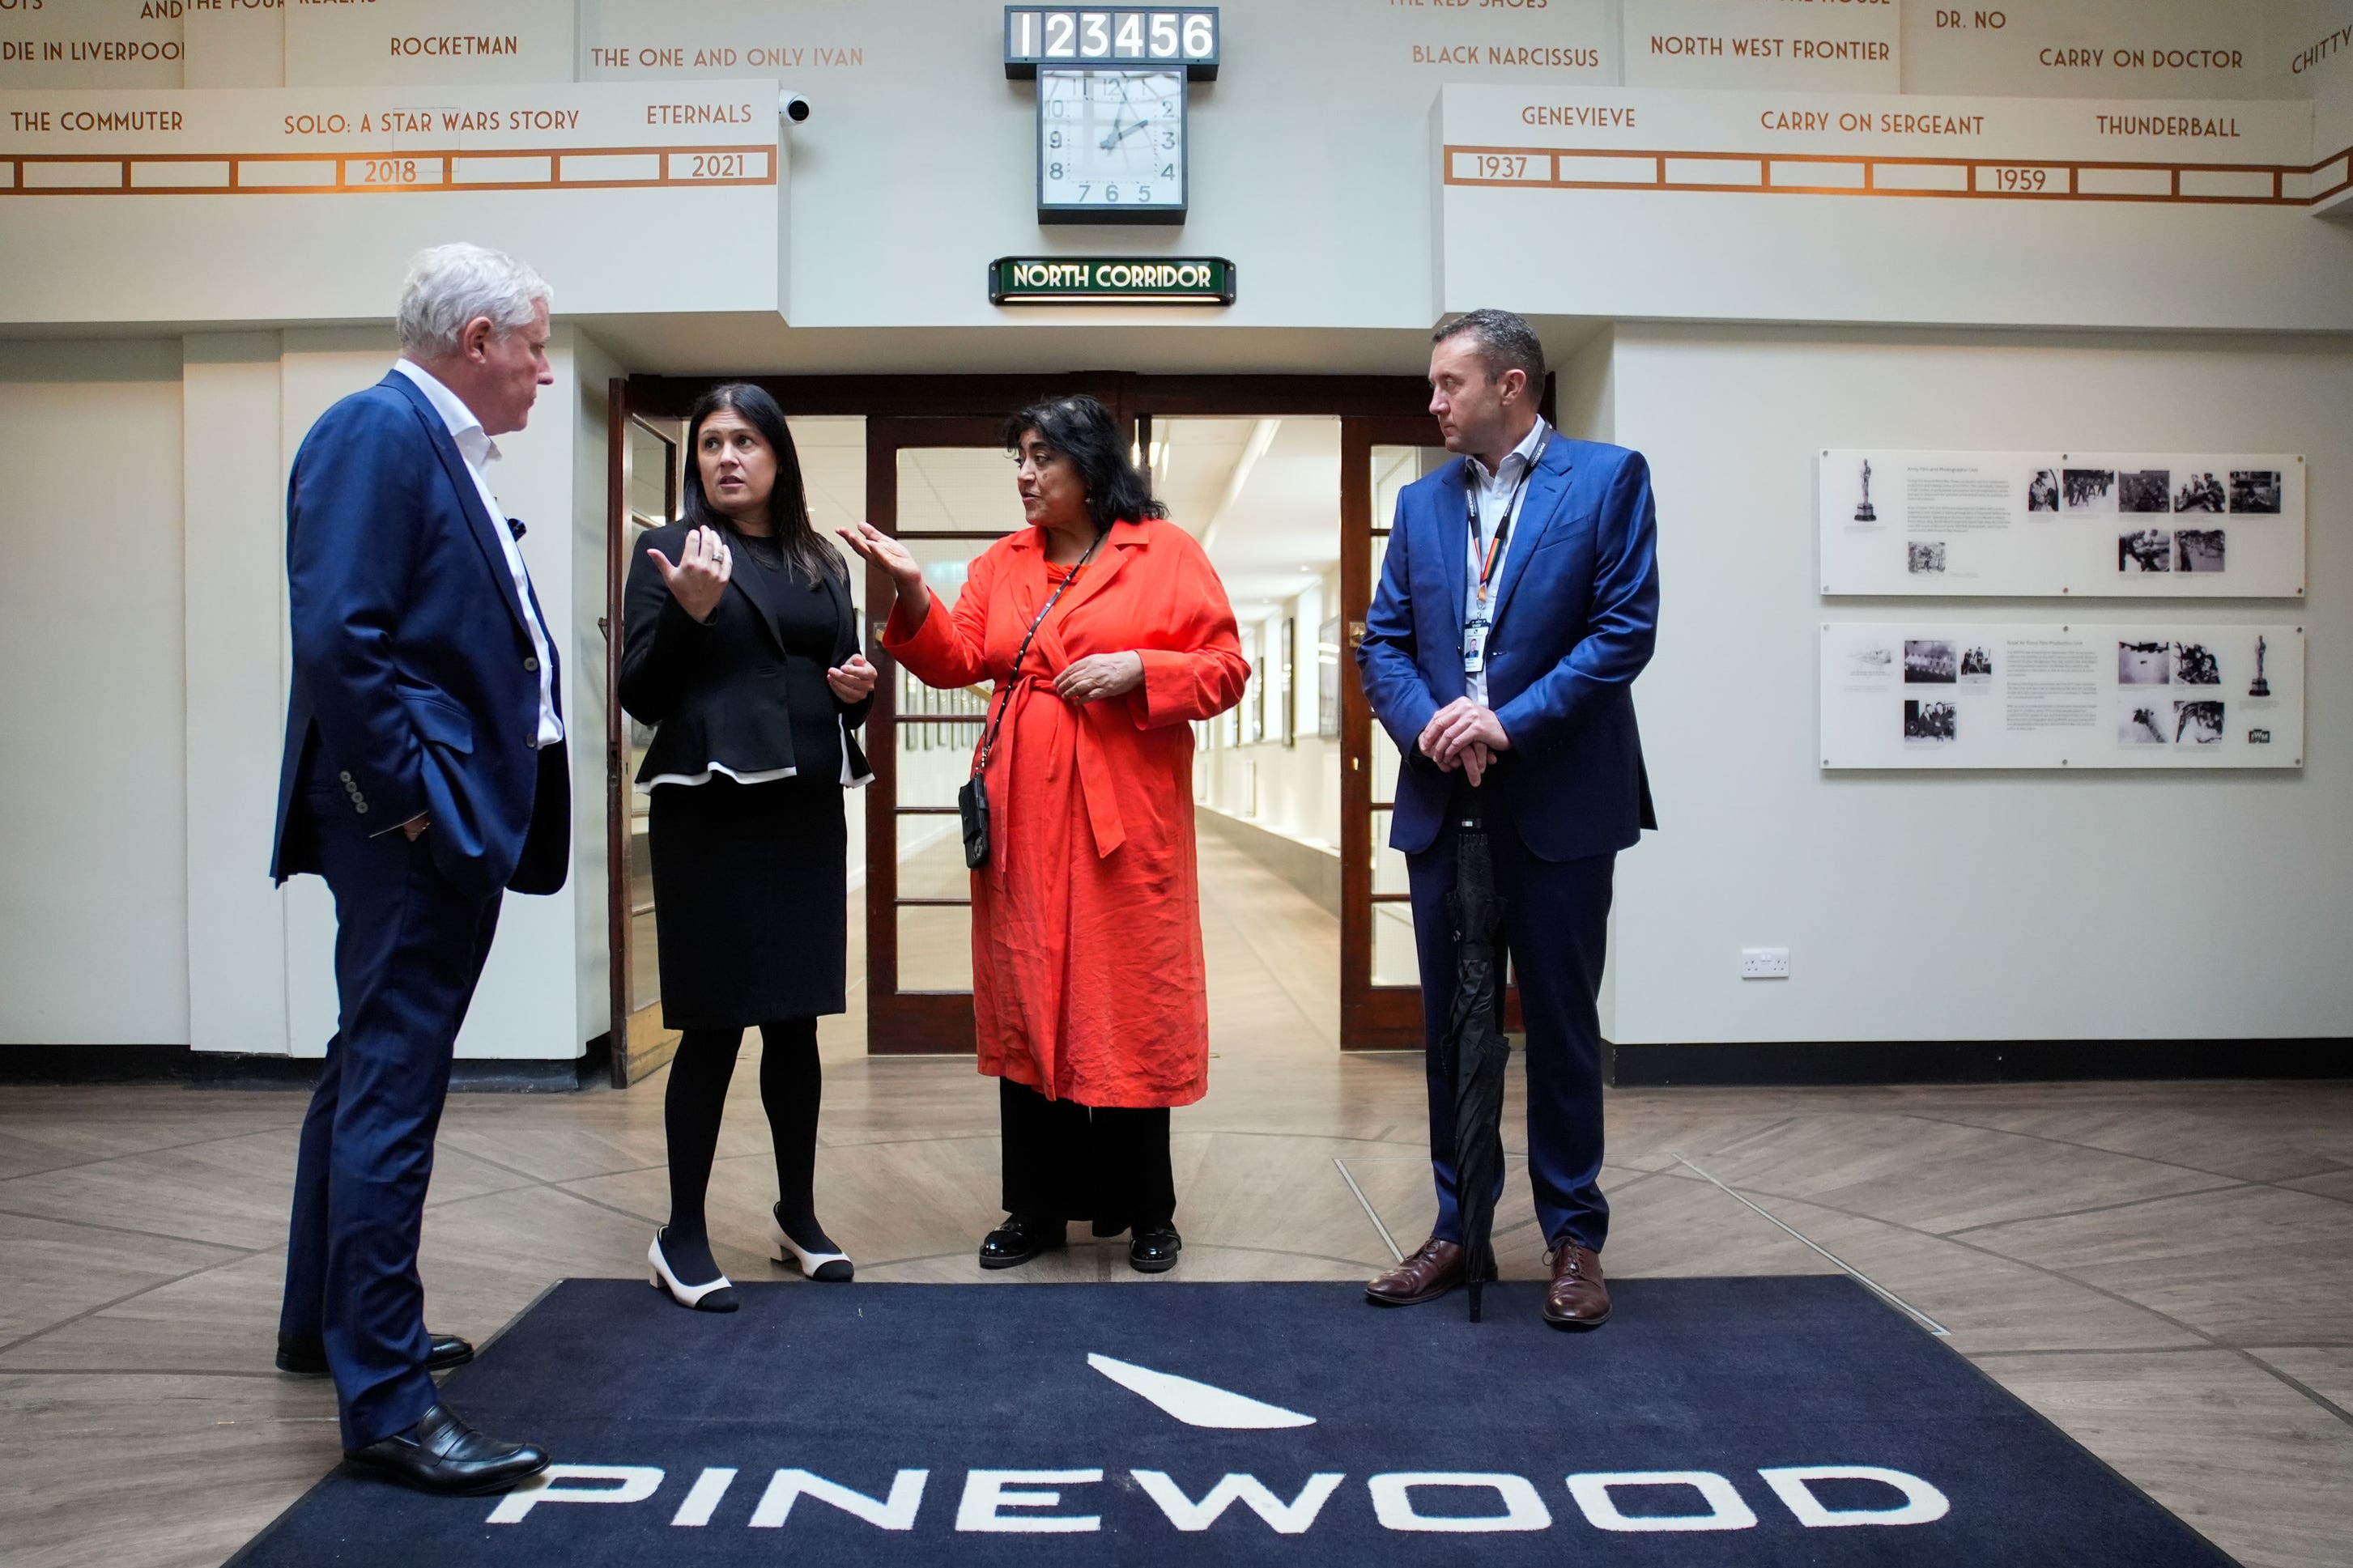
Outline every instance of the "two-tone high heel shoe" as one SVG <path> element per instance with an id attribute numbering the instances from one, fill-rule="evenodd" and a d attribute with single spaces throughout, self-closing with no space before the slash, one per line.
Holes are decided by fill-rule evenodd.
<path id="1" fill-rule="evenodd" d="M 649 1283 L 681 1307 L 710 1312 L 733 1312 L 741 1304 L 731 1281 L 723 1273 L 710 1282 L 691 1286 L 681 1282 L 669 1266 L 660 1246 L 668 1226 L 659 1228 L 649 1248 Z"/>
<path id="2" fill-rule="evenodd" d="M 778 1263 L 797 1262 L 803 1275 L 813 1281 L 832 1283 L 848 1282 L 854 1278 L 854 1266 L 812 1222 L 814 1247 L 805 1247 L 792 1237 L 782 1224 L 778 1205 L 771 1210 L 769 1232 Z"/>

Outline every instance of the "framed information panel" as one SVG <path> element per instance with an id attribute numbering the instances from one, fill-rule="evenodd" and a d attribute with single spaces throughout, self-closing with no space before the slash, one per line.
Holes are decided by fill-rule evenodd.
<path id="1" fill-rule="evenodd" d="M 2305 636 L 2302 626 L 2147 622 L 2108 624 L 1983 624 L 1913 622 L 1824 624 L 1820 631 L 1820 729 L 1823 768 L 2295 768 L 2303 763 Z"/>
<path id="2" fill-rule="evenodd" d="M 1825 450 L 1820 455 L 1818 495 L 1822 592 L 1829 595 L 2296 598 L 2305 595 L 2305 463 L 2295 455 Z"/>

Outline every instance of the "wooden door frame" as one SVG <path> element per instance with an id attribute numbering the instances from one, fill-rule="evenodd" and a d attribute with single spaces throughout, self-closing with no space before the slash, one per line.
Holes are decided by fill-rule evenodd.
<path id="1" fill-rule="evenodd" d="M 1388 531 L 1387 520 L 1373 517 L 1371 453 L 1377 446 L 1430 446 L 1434 433 L 1426 411 L 1409 419 L 1394 416 L 1343 418 L 1341 438 L 1341 850 L 1342 854 L 1340 1035 L 1343 1050 L 1423 1048 L 1425 1034 L 1419 986 L 1375 986 L 1372 974 L 1376 905 L 1407 900 L 1408 895 L 1376 893 L 1373 814 L 1393 806 L 1394 783 L 1373 777 L 1373 716 L 1355 665 L 1373 591 L 1371 542 Z"/>
<path id="2" fill-rule="evenodd" d="M 1427 382 L 1420 376 L 1161 374 L 1107 372 L 923 375 L 635 375 L 615 384 L 612 526 L 618 541 L 627 530 L 620 451 L 627 415 L 681 420 L 709 388 L 732 380 L 759 384 L 796 416 L 865 417 L 869 513 L 883 496 L 895 520 L 898 450 L 908 446 L 993 444 L 1008 414 L 1039 399 L 1088 393 L 1146 440 L 1155 418 L 1337 417 L 1345 421 L 1341 484 L 1344 605 L 1351 565 L 1361 579 L 1359 603 L 1369 602 L 1368 531 L 1351 547 L 1347 517 L 1370 514 L 1369 472 L 1346 458 L 1345 421 L 1373 421 L 1382 433 L 1411 427 L 1413 446 L 1429 444 Z M 871 609 L 889 596 L 889 584 L 869 568 L 867 654 L 882 673 L 868 723 L 868 752 L 875 778 L 866 816 L 869 1054 L 969 1054 L 974 1047 L 970 993 L 900 993 L 897 989 L 896 667 L 881 649 L 881 619 Z M 1370 860 L 1343 849 L 1342 1048 L 1420 1047 L 1419 988 L 1371 988 L 1368 913 L 1352 971 L 1348 889 L 1370 896 Z M 1369 795 L 1359 819 L 1350 826 L 1347 747 L 1356 744 L 1357 770 L 1369 763 L 1369 713 L 1354 672 L 1352 635 L 1343 658 L 1343 837 L 1347 843 L 1369 846 Z M 614 928 L 617 1010 L 627 1001 L 626 927 Z M 607 660 L 609 692 L 617 681 L 619 608 L 615 604 Z M 625 721 L 614 701 L 607 746 L 618 746 Z M 1350 1008 L 1351 973 L 1360 973 L 1357 1006 Z M 616 1079 L 620 1081 L 621 1041 L 617 1036 Z"/>
<path id="3" fill-rule="evenodd" d="M 970 907 L 970 899 L 907 899 L 898 893 L 899 819 L 908 816 L 955 816 L 955 806 L 902 805 L 898 799 L 898 664 L 881 646 L 887 616 L 874 608 L 896 597 L 887 572 L 868 565 L 866 650 L 879 675 L 867 725 L 869 764 L 872 773 L 865 814 L 868 1051 L 870 1055 L 954 1055 L 973 1051 L 976 1023 L 970 991 L 905 991 L 899 988 L 899 910 L 910 907 Z M 867 521 L 894 538 L 920 541 L 978 537 L 961 531 L 902 531 L 897 522 L 898 454 L 903 450 L 943 447 L 995 448 L 1002 433 L 1000 415 L 870 416 L 865 424 Z M 924 723 L 978 723 L 967 716 L 925 716 Z"/>

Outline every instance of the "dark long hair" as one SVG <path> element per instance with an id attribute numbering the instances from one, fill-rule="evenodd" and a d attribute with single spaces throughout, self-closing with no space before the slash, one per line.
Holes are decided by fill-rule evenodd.
<path id="1" fill-rule="evenodd" d="M 1033 431 L 1050 447 L 1070 459 L 1078 469 L 1085 490 L 1087 508 L 1099 533 L 1117 521 L 1166 518 L 1166 507 L 1152 496 L 1149 479 L 1134 466 L 1108 407 L 1092 395 L 1079 395 L 1032 405 L 1013 416 L 1005 426 L 1004 441 L 1008 451 L 1018 453 L 1023 436 Z"/>
<path id="2" fill-rule="evenodd" d="M 812 585 L 828 576 L 846 579 L 846 566 L 838 553 L 818 536 L 809 518 L 802 471 L 783 410 L 770 394 L 749 383 L 727 383 L 711 388 L 696 402 L 689 416 L 681 487 L 682 521 L 690 527 L 710 527 L 737 540 L 743 535 L 732 519 L 711 504 L 703 490 L 700 469 L 699 441 L 702 425 L 713 413 L 731 409 L 753 427 L 776 453 L 776 471 L 767 507 L 773 536 L 787 560 Z"/>

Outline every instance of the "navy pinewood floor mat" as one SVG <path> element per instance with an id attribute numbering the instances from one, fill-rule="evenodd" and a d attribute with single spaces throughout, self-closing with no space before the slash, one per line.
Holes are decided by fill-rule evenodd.
<path id="1" fill-rule="evenodd" d="M 1491 1287 L 1485 1322 L 1467 1323 L 1460 1296 L 1413 1310 L 1376 1310 L 1352 1284 L 738 1285 L 744 1310 L 731 1316 L 686 1312 L 638 1281 L 574 1280 L 558 1285 L 443 1386 L 449 1402 L 490 1433 L 545 1443 L 559 1462 L 546 1484 L 503 1500 L 428 1498 L 345 1468 L 328 1477 L 232 1561 L 240 1568 L 364 1564 L 554 1568 L 814 1561 L 892 1563 L 1641 1564 L 1677 1568 L 1869 1564 L 2159 1568 L 2230 1561 L 2060 1431 L 1851 1279 L 1803 1278 L 1631 1279 L 1615 1283 L 1616 1321 L 1598 1332 L 1569 1336 L 1539 1322 L 1537 1284 Z"/>

